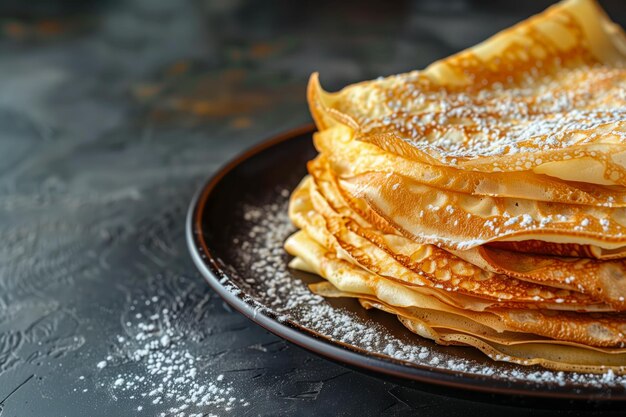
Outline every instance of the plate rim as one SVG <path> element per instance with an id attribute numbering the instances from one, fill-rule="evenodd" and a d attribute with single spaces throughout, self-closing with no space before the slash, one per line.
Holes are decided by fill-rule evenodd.
<path id="1" fill-rule="evenodd" d="M 315 124 L 307 124 L 272 136 L 248 148 L 231 159 L 215 171 L 198 189 L 191 200 L 187 211 L 185 223 L 185 235 L 187 246 L 194 264 L 210 287 L 231 307 L 258 325 L 277 336 L 297 345 L 314 354 L 375 373 L 380 373 L 399 378 L 456 389 L 490 394 L 564 400 L 585 400 L 617 402 L 626 400 L 626 392 L 617 394 L 611 386 L 603 393 L 597 393 L 565 391 L 551 391 L 548 386 L 541 389 L 531 389 L 532 385 L 541 388 L 533 382 L 524 387 L 524 382 L 513 381 L 507 382 L 497 381 L 496 385 L 489 383 L 495 381 L 490 377 L 449 370 L 418 364 L 413 365 L 361 351 L 353 350 L 336 342 L 316 337 L 313 333 L 307 334 L 304 330 L 279 321 L 256 308 L 222 285 L 219 279 L 230 276 L 225 269 L 220 267 L 217 256 L 208 246 L 202 237 L 202 212 L 212 192 L 222 180 L 226 176 L 237 167 L 249 159 L 281 143 L 316 131 Z"/>

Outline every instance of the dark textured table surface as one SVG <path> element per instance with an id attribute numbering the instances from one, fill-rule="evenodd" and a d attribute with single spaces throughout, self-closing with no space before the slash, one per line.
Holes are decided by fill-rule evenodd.
<path id="1" fill-rule="evenodd" d="M 10 0 L 0 3 L 0 331 L 0 416 L 263 415 L 526 415 L 530 405 L 544 407 L 533 415 L 577 415 L 582 405 L 528 402 L 455 393 L 446 389 L 405 384 L 352 370 L 318 357 L 273 336 L 230 309 L 207 286 L 190 261 L 184 238 L 185 211 L 196 188 L 218 167 L 241 150 L 273 134 L 310 121 L 303 93 L 309 73 L 318 70 L 326 87 L 337 88 L 348 83 L 417 68 L 473 44 L 546 6 L 547 2 L 492 3 L 456 1 L 349 3 L 149 0 L 64 2 Z M 602 2 L 622 25 L 626 19 L 622 1 Z"/>

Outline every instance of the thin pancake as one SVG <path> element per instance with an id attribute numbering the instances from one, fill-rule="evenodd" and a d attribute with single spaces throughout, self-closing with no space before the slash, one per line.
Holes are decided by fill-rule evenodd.
<path id="1" fill-rule="evenodd" d="M 401 308 L 390 306 L 373 297 L 341 291 L 327 281 L 310 285 L 312 292 L 325 297 L 342 297 L 357 298 L 365 309 L 376 308 L 397 316 L 400 322 L 413 332 L 444 345 L 455 345 L 476 347 L 492 359 L 526 365 L 539 365 L 554 370 L 598 373 L 605 372 L 609 369 L 621 374 L 626 373 L 626 357 L 624 349 L 591 349 L 583 345 L 546 339 L 532 334 L 507 332 L 495 333 L 487 327 L 474 322 L 469 323 L 464 318 L 450 314 L 419 308 Z M 474 331 L 468 332 L 464 330 L 469 328 Z"/>
<path id="2" fill-rule="evenodd" d="M 403 175 L 419 183 L 427 184 L 433 187 L 476 195 L 507 197 L 539 201 L 544 201 L 584 205 L 622 207 L 626 206 L 626 191 L 623 187 L 591 185 L 579 182 L 564 182 L 548 176 L 535 174 L 531 172 L 488 173 L 482 172 L 464 171 L 445 166 L 431 165 L 407 159 L 385 151 L 374 145 L 355 140 L 351 129 L 342 125 L 338 125 L 314 134 L 314 142 L 318 151 L 325 156 L 333 172 L 341 179 L 372 171 L 388 173 L 392 172 Z"/>
<path id="3" fill-rule="evenodd" d="M 393 173 L 370 172 L 339 180 L 340 188 L 353 199 L 361 199 L 390 224 L 415 240 L 457 250 L 464 250 L 495 241 L 539 240 L 558 243 L 572 243 L 597 246 L 611 250 L 622 250 L 626 244 L 626 208 L 614 208 L 552 203 L 499 197 L 476 196 L 437 189 L 424 184 L 417 183 L 404 176 Z"/>
<path id="4" fill-rule="evenodd" d="M 544 12 L 494 36 L 481 44 L 433 64 L 424 70 L 353 85 L 335 94 L 326 93 L 321 88 L 316 75 L 312 76 L 308 92 L 310 108 L 320 130 L 339 124 L 348 125 L 359 139 L 407 158 L 432 165 L 448 166 L 467 171 L 508 172 L 531 171 L 569 181 L 578 181 L 596 184 L 626 184 L 626 96 L 622 93 L 626 87 L 626 35 L 611 22 L 593 0 L 569 0 L 558 4 Z"/>
<path id="5" fill-rule="evenodd" d="M 614 313 L 597 313 L 591 314 L 559 311 L 511 309 L 494 308 L 484 312 L 476 312 L 456 308 L 442 302 L 431 296 L 421 294 L 398 283 L 371 273 L 337 257 L 309 237 L 306 232 L 300 231 L 288 238 L 284 246 L 290 254 L 299 257 L 322 276 L 342 291 L 372 296 L 387 304 L 398 307 L 426 308 L 438 311 L 450 312 L 490 327 L 495 330 L 530 333 L 560 341 L 576 343 L 585 346 L 623 348 L 626 341 L 626 316 Z"/>
<path id="6" fill-rule="evenodd" d="M 585 293 L 610 305 L 616 310 L 621 311 L 626 310 L 626 261 L 600 261 L 593 259 L 557 257 L 551 256 L 533 255 L 491 248 L 483 246 L 463 251 L 450 251 L 461 258 L 484 270 L 529 282 Z"/>
<path id="7" fill-rule="evenodd" d="M 572 243 L 560 243 L 529 239 L 530 240 L 505 242 L 489 242 L 486 246 L 530 254 L 549 255 L 569 257 L 592 258 L 602 260 L 610 260 L 626 258 L 626 247 L 620 247 L 613 249 L 607 249 L 592 245 L 588 245 Z"/>

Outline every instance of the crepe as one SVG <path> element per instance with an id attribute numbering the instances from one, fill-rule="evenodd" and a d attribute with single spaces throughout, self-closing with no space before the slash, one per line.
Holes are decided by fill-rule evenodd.
<path id="1" fill-rule="evenodd" d="M 479 196 L 437 189 L 428 185 L 415 183 L 405 176 L 394 173 L 367 172 L 351 178 L 340 179 L 339 184 L 351 199 L 362 199 L 389 223 L 413 239 L 436 244 L 452 249 L 467 249 L 492 242 L 534 240 L 563 244 L 591 245 L 613 253 L 624 255 L 626 240 L 626 208 L 614 208 L 564 204 L 512 198 Z"/>
<path id="2" fill-rule="evenodd" d="M 395 315 L 410 331 L 444 345 L 473 346 L 493 359 L 560 370 L 626 373 L 626 36 L 592 0 L 567 0 L 465 51 L 432 64 L 426 69 L 349 86 L 334 94 L 322 90 L 316 73 L 311 78 L 308 91 L 309 105 L 319 130 L 313 137 L 319 155 L 307 164 L 308 174 L 290 196 L 289 217 L 300 230 L 286 241 L 285 249 L 295 257 L 289 266 L 319 275 L 326 280 L 311 286 L 312 291 L 327 297 L 357 297 L 365 308 L 377 308 Z"/>
<path id="3" fill-rule="evenodd" d="M 398 155 L 386 152 L 374 145 L 355 140 L 353 131 L 346 126 L 337 125 L 314 134 L 314 142 L 318 151 L 326 155 L 328 160 L 337 176 L 348 178 L 368 172 L 397 173 L 417 182 L 439 189 L 456 191 L 479 196 L 496 196 L 541 201 L 606 207 L 610 201 L 610 207 L 626 207 L 626 190 L 621 187 L 592 185 L 579 182 L 564 182 L 551 177 L 530 172 L 486 172 L 460 171 L 454 168 L 413 161 Z"/>
<path id="4" fill-rule="evenodd" d="M 573 343 L 551 341 L 533 334 L 504 331 L 499 333 L 489 327 L 457 315 L 444 312 L 435 312 L 425 309 L 393 307 L 373 297 L 341 291 L 328 282 L 311 285 L 312 291 L 326 297 L 346 297 L 357 298 L 365 309 L 376 308 L 397 315 L 401 323 L 415 333 L 444 345 L 474 346 L 495 360 L 511 362 L 523 365 L 539 365 L 559 371 L 596 372 L 610 369 L 614 372 L 624 373 L 625 349 L 590 349 L 586 346 Z M 466 329 L 472 330 L 469 334 Z"/>
<path id="5" fill-rule="evenodd" d="M 601 184 L 626 184 L 626 150 L 624 136 L 626 108 L 626 77 L 623 69 L 626 62 L 626 36 L 592 0 L 567 0 L 499 34 L 472 48 L 437 62 L 423 70 L 354 85 L 334 94 L 323 92 L 314 73 L 309 86 L 309 99 L 313 115 L 321 130 L 338 123 L 353 129 L 358 139 L 372 143 L 386 150 L 427 164 L 448 166 L 467 171 L 494 172 L 531 171 L 565 180 Z"/>

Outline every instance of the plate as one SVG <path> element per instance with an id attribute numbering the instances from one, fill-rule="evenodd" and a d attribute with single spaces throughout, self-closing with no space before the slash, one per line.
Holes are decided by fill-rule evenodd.
<path id="1" fill-rule="evenodd" d="M 439 346 L 410 332 L 402 326 L 394 316 L 378 311 L 365 311 L 354 299 L 324 299 L 311 293 L 306 284 L 322 280 L 318 276 L 288 269 L 289 257 L 282 248 L 283 242 L 294 229 L 287 218 L 287 204 L 290 193 L 306 173 L 306 162 L 314 157 L 316 152 L 312 144 L 313 126 L 306 126 L 270 139 L 245 152 L 222 168 L 198 191 L 189 208 L 186 227 L 187 241 L 194 262 L 211 287 L 232 307 L 276 335 L 318 354 L 348 365 L 396 377 L 453 388 L 491 393 L 566 399 L 605 400 L 626 400 L 626 378 L 610 374 L 598 375 L 554 372 L 538 367 L 525 367 L 491 360 L 473 348 Z"/>

